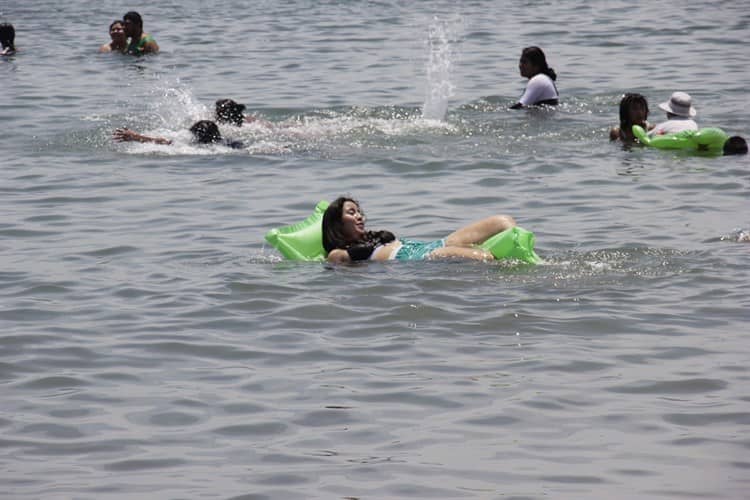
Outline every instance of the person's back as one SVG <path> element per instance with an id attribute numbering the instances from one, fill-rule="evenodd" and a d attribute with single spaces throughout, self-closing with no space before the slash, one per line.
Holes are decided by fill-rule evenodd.
<path id="1" fill-rule="evenodd" d="M 657 135 L 672 134 L 688 130 L 699 130 L 698 124 L 692 118 L 698 113 L 692 105 L 692 99 L 690 95 L 684 92 L 674 92 L 669 101 L 659 104 L 659 108 L 665 111 L 667 115 L 667 121 L 657 124 L 649 133 L 649 135 Z"/>

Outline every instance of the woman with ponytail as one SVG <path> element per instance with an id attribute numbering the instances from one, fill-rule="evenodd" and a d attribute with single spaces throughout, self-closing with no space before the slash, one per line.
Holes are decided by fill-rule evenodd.
<path id="1" fill-rule="evenodd" d="M 557 77 L 554 70 L 548 66 L 544 52 L 539 47 L 533 46 L 523 49 L 519 62 L 519 69 L 521 76 L 530 79 L 524 93 L 518 102 L 511 107 L 513 110 L 535 105 L 558 105 L 559 94 L 554 83 Z"/>

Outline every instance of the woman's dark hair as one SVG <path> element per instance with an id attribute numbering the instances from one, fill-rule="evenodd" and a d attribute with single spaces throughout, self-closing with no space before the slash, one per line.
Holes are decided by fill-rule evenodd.
<path id="1" fill-rule="evenodd" d="M 531 63 L 538 68 L 540 72 L 547 75 L 551 80 L 556 81 L 557 76 L 554 70 L 548 66 L 545 55 L 541 48 L 535 46 L 531 46 L 523 49 L 520 59 L 524 59 Z"/>
<path id="2" fill-rule="evenodd" d="M 206 144 L 218 142 L 222 140 L 222 137 L 216 123 L 208 120 L 201 120 L 192 125 L 189 130 L 192 132 L 197 142 Z"/>
<path id="3" fill-rule="evenodd" d="M 725 141 L 723 148 L 723 155 L 739 155 L 748 153 L 748 146 L 746 141 L 743 137 L 739 136 L 732 136 Z"/>
<path id="4" fill-rule="evenodd" d="M 3 47 L 9 47 L 15 51 L 14 42 L 15 34 L 15 30 L 12 24 L 4 23 L 0 25 L 0 41 Z"/>
<path id="5" fill-rule="evenodd" d="M 231 99 L 221 99 L 216 101 L 215 106 L 215 112 L 217 121 L 224 123 L 230 123 L 236 126 L 241 126 L 244 121 L 244 116 L 243 112 L 246 108 L 244 104 L 240 104 Z"/>
<path id="6" fill-rule="evenodd" d="M 645 97 L 638 93 L 626 93 L 621 100 L 619 109 L 620 125 L 620 131 L 626 131 L 630 135 L 633 123 L 630 114 L 630 110 L 633 105 L 638 105 L 644 108 L 646 119 L 648 116 L 649 110 L 647 101 Z"/>
<path id="7" fill-rule="evenodd" d="M 349 197 L 340 197 L 331 203 L 324 213 L 322 221 L 322 237 L 324 250 L 328 253 L 335 249 L 345 249 L 350 250 L 354 247 L 368 247 L 369 251 L 364 258 L 368 258 L 375 246 L 395 240 L 395 235 L 388 231 L 367 231 L 362 240 L 356 241 L 351 241 L 347 240 L 343 233 L 342 226 L 343 207 L 346 202 L 351 202 L 355 204 L 359 207 L 359 203 L 355 200 Z M 350 257 L 354 253 L 350 251 Z M 363 259 L 352 259 L 355 260 L 365 260 Z M 357 250 L 356 254 L 361 254 Z"/>
<path id="8" fill-rule="evenodd" d="M 123 21 L 118 19 L 116 19 L 111 23 L 109 27 L 109 31 L 111 32 L 112 28 L 117 24 L 123 24 Z"/>
<path id="9" fill-rule="evenodd" d="M 347 241 L 343 233 L 342 226 L 343 207 L 346 202 L 351 202 L 359 206 L 357 201 L 348 197 L 339 197 L 329 205 L 324 213 L 322 221 L 322 232 L 323 246 L 328 254 L 333 250 L 338 248 L 345 249 L 354 242 Z"/>
<path id="10" fill-rule="evenodd" d="M 143 25 L 142 16 L 141 18 L 140 14 L 134 11 L 131 11 L 126 13 L 123 17 L 123 22 L 129 20 L 135 24 L 140 28 L 142 29 Z"/>

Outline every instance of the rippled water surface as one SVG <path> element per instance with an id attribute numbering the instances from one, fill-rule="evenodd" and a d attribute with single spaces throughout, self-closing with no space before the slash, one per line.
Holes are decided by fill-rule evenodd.
<path id="1" fill-rule="evenodd" d="M 741 3 L 683 6 L 626 2 L 157 2 L 137 4 L 33 1 L 0 4 L 0 18 L 16 25 L 18 55 L 0 60 L 0 153 L 0 482 L 7 499 L 49 499 L 566 498 L 742 499 L 750 489 L 750 374 L 748 264 L 749 157 L 704 158 L 647 149 L 624 149 L 606 138 L 623 92 L 639 91 L 649 98 L 653 123 L 663 119 L 657 105 L 675 90 L 691 92 L 701 124 L 748 137 L 748 12 Z M 441 262 L 369 264 L 346 266 L 287 262 L 262 239 L 267 230 L 306 218 L 319 200 L 329 200 L 347 193 L 361 200 L 371 226 L 411 238 L 436 239 L 477 218 L 504 212 L 535 233 L 544 264 Z M 516 67 L 521 48 L 541 45 L 556 71 L 563 104 L 555 110 L 510 111 L 525 86 Z M 215 99 L 232 97 L 275 126 L 222 127 L 223 135 L 245 143 L 242 149 L 194 146 L 186 129 L 194 120 L 210 118 Z M 158 56 L 142 58 L 97 54 L 110 22 L 132 7 L 163 48 Z M 113 143 L 111 133 L 121 126 L 173 139 L 173 146 Z"/>

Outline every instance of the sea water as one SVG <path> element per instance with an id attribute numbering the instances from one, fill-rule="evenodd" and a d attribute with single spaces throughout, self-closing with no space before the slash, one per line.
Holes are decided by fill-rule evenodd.
<path id="1" fill-rule="evenodd" d="M 693 95 L 698 123 L 748 137 L 748 12 L 741 3 L 681 6 L 660 2 L 244 2 L 235 0 L 135 3 L 32 0 L 0 3 L 0 17 L 16 26 L 18 55 L 0 60 L 0 189 L 0 497 L 18 499 L 571 498 L 746 498 L 750 485 L 750 376 L 748 258 L 750 164 L 747 156 L 708 158 L 609 143 L 623 92 L 640 92 L 649 99 L 651 123 L 664 119 L 657 105 L 678 89 Z M 263 239 L 269 229 L 303 220 L 318 202 L 343 194 L 359 199 L 372 227 L 416 239 L 436 239 L 478 218 L 504 212 L 535 233 L 543 264 L 447 262 L 390 263 L 347 266 L 286 262 Z M 525 87 L 516 67 L 521 49 L 540 45 L 557 72 L 562 104 L 554 110 L 509 111 Z M 231 97 L 274 126 L 221 127 L 243 149 L 193 145 L 187 128 L 196 120 L 212 118 L 213 102 Z M 97 53 L 111 21 L 131 9 L 139 11 L 162 53 L 142 58 Z M 172 146 L 112 142 L 113 129 L 124 127 L 174 140 Z"/>

